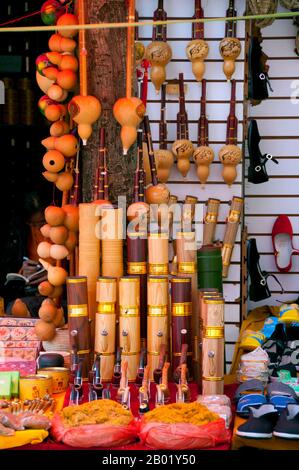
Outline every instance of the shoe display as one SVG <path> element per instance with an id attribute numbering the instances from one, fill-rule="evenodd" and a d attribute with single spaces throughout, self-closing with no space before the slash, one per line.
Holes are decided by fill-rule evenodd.
<path id="1" fill-rule="evenodd" d="M 272 404 L 264 404 L 257 409 L 253 408 L 250 408 L 250 412 L 249 419 L 238 427 L 236 434 L 243 437 L 257 439 L 269 439 L 272 437 L 273 429 L 277 421 L 278 417 L 278 412 Z"/>
<path id="2" fill-rule="evenodd" d="M 274 224 L 272 230 L 272 242 L 275 256 L 275 260 L 277 268 L 281 272 L 289 272 L 292 267 L 292 255 L 299 255 L 299 250 L 295 249 L 293 245 L 293 230 L 292 225 L 289 218 L 285 215 L 279 215 Z"/>
<path id="3" fill-rule="evenodd" d="M 266 165 L 271 159 L 274 163 L 279 164 L 278 160 L 272 157 L 269 153 L 262 155 L 259 145 L 261 139 L 258 128 L 256 120 L 251 120 L 248 127 L 248 145 L 249 159 L 250 163 L 248 169 L 248 181 L 254 184 L 258 184 L 263 183 L 268 181 L 269 179 L 266 169 Z"/>
<path id="4" fill-rule="evenodd" d="M 299 404 L 290 404 L 282 413 L 279 418 L 277 423 L 273 431 L 273 435 L 276 437 L 288 439 L 299 439 Z"/>
<path id="5" fill-rule="evenodd" d="M 286 347 L 283 352 L 279 365 L 283 366 L 291 364 L 296 367 L 297 371 L 299 370 L 299 340 L 295 340 L 293 341 L 288 341 Z"/>
<path id="6" fill-rule="evenodd" d="M 285 325 L 282 323 L 276 323 L 274 331 L 268 339 L 266 339 L 262 345 L 262 349 L 267 352 L 268 356 L 269 356 L 270 364 L 278 364 L 280 360 L 286 345 L 287 338 L 285 330 Z M 278 322 L 278 318 L 274 317 L 273 318 Z M 265 327 L 261 330 L 263 331 Z M 264 322 L 265 322 L 270 319 L 268 319 Z"/>
<path id="7" fill-rule="evenodd" d="M 266 395 L 269 403 L 273 405 L 277 410 L 279 412 L 286 408 L 289 404 L 297 404 L 297 398 L 295 390 L 288 384 L 277 381 L 277 382 L 268 384 Z"/>
<path id="8" fill-rule="evenodd" d="M 282 322 L 290 324 L 290 323 L 299 322 L 299 306 L 296 304 L 283 304 L 280 308 L 279 317 L 279 321 Z"/>
<path id="9" fill-rule="evenodd" d="M 267 282 L 268 277 L 273 277 L 280 286 L 283 294 L 283 289 L 281 284 L 278 279 L 274 275 L 262 270 L 259 263 L 260 257 L 258 252 L 255 238 L 248 239 L 247 250 L 247 263 L 248 273 L 250 277 L 249 295 L 249 299 L 256 302 L 269 298 L 271 295 Z"/>

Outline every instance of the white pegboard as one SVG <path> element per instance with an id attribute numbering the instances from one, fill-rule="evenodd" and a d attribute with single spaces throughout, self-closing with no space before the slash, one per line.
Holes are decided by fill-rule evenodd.
<path id="1" fill-rule="evenodd" d="M 261 30 L 264 39 L 262 43 L 263 51 L 268 55 L 269 75 L 273 92 L 269 92 L 269 98 L 259 105 L 249 109 L 249 116 L 256 118 L 260 134 L 262 139 L 260 145 L 262 153 L 269 153 L 279 160 L 279 166 L 269 162 L 267 166 L 267 171 L 270 178 L 268 182 L 257 185 L 245 183 L 245 222 L 248 228 L 248 236 L 256 238 L 259 252 L 261 268 L 277 276 L 284 287 L 285 293 L 281 295 L 279 285 L 270 277 L 268 284 L 272 294 L 270 298 L 258 303 L 249 301 L 247 308 L 251 309 L 261 305 L 280 305 L 280 302 L 293 300 L 298 297 L 299 287 L 299 257 L 293 257 L 293 266 L 291 271 L 285 274 L 277 272 L 273 250 L 271 234 L 273 225 L 279 213 L 288 215 L 293 226 L 294 236 L 293 242 L 295 247 L 299 247 L 299 150 L 299 140 L 298 136 L 299 122 L 299 103 L 295 104 L 291 103 L 291 97 L 294 90 L 294 80 L 298 80 L 298 58 L 294 51 L 297 29 L 294 25 L 292 19 L 277 20 L 270 26 Z M 287 11 L 280 7 L 278 11 Z M 248 167 L 247 160 L 244 167 Z"/>
<path id="2" fill-rule="evenodd" d="M 207 97 L 206 111 L 210 122 L 209 129 L 209 142 L 215 153 L 215 160 L 210 168 L 210 177 L 204 189 L 200 185 L 196 173 L 196 169 L 193 163 L 187 177 L 183 178 L 175 166 L 172 168 L 168 184 L 171 193 L 177 196 L 182 202 L 187 194 L 197 196 L 202 203 L 206 202 L 208 198 L 212 197 L 221 199 L 219 222 L 216 232 L 216 238 L 222 240 L 225 228 L 224 223 L 229 211 L 228 202 L 235 196 L 242 196 L 242 165 L 238 165 L 238 175 L 234 184 L 230 188 L 225 184 L 221 176 L 222 166 L 218 159 L 218 152 L 225 143 L 226 135 L 226 120 L 229 113 L 231 86 L 224 75 L 222 69 L 223 62 L 219 50 L 219 43 L 224 38 L 225 26 L 223 22 L 205 23 L 205 38 L 209 44 L 209 55 L 206 61 Z M 178 79 L 179 73 L 183 72 L 187 87 L 185 98 L 189 122 L 189 137 L 196 145 L 198 121 L 200 110 L 201 84 L 197 83 L 192 73 L 191 65 L 185 54 L 185 49 L 191 38 L 191 24 L 186 24 L 169 25 L 167 32 L 167 37 L 173 52 L 173 60 L 167 65 L 167 79 Z M 226 343 L 234 343 L 238 336 L 240 316 L 240 236 L 241 230 L 239 228 L 228 279 L 224 283 L 224 297 L 227 302 L 225 311 L 226 333 Z M 244 49 L 245 28 L 244 23 L 237 23 L 237 35 L 242 45 L 242 52 L 236 63 L 236 70 L 233 78 L 237 80 L 236 89 L 236 114 L 239 121 L 238 132 L 238 143 L 242 146 L 243 134 L 243 111 Z M 158 148 L 159 140 L 160 95 L 157 96 L 152 83 L 149 83 L 147 108 L 150 119 L 154 148 Z M 168 15 L 168 19 L 181 18 L 192 18 L 194 14 L 194 0 L 188 0 L 181 2 L 174 0 L 164 0 L 164 8 Z M 166 116 L 168 124 L 168 133 L 167 140 L 169 150 L 176 137 L 176 116 L 178 112 L 178 101 L 176 97 L 167 95 Z M 202 0 L 202 6 L 206 17 L 224 17 L 228 6 L 227 0 Z M 153 12 L 157 7 L 157 0 L 137 0 L 136 7 L 139 17 L 139 21 L 152 18 Z M 151 41 L 152 31 L 151 26 L 139 27 L 139 38 L 146 45 Z M 236 0 L 235 4 L 238 14 L 243 14 L 246 0 Z M 233 351 L 233 344 L 226 344 L 226 360 L 230 363 Z"/>

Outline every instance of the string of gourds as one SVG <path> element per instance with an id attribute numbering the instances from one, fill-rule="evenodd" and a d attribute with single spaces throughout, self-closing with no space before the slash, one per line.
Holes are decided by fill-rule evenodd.
<path id="1" fill-rule="evenodd" d="M 40 318 L 36 325 L 36 333 L 41 341 L 52 340 L 55 336 L 57 327 L 63 326 L 64 322 L 63 310 L 59 303 L 68 272 L 61 266 L 61 262 L 72 254 L 78 242 L 79 216 L 76 197 L 69 198 L 69 191 L 73 188 L 74 182 L 73 172 L 75 160 L 79 150 L 79 142 L 71 128 L 73 120 L 78 126 L 78 133 L 84 144 L 92 132 L 91 125 L 99 116 L 101 109 L 99 101 L 94 97 L 77 95 L 71 96 L 75 93 L 78 82 L 78 73 L 79 63 L 75 55 L 77 44 L 75 38 L 78 32 L 75 28 L 65 31 L 60 30 L 60 26 L 78 24 L 78 18 L 72 11 L 72 1 L 63 4 L 56 0 L 48 0 L 42 5 L 41 14 L 43 22 L 48 25 L 57 25 L 57 33 L 51 35 L 48 44 L 50 50 L 37 57 L 36 64 L 36 80 L 39 87 L 45 94 L 39 99 L 38 106 L 41 112 L 50 123 L 50 136 L 43 140 L 42 145 L 47 149 L 42 161 L 45 169 L 43 175 L 47 181 L 53 183 L 58 190 L 62 192 L 62 207 L 51 205 L 46 208 L 45 215 L 46 224 L 40 229 L 45 240 L 38 245 L 37 251 L 41 263 L 48 272 L 48 280 L 41 283 L 38 288 L 40 294 L 46 297 L 41 306 L 38 313 Z"/>

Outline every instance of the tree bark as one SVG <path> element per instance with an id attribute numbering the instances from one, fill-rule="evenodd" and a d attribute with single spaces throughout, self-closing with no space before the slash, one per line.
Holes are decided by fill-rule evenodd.
<path id="1" fill-rule="evenodd" d="M 99 127 L 105 127 L 106 131 L 107 164 L 108 170 L 109 198 L 112 203 L 116 203 L 119 195 L 126 195 L 128 204 L 131 202 L 133 190 L 133 175 L 136 163 L 136 147 L 127 156 L 123 156 L 120 138 L 120 127 L 113 115 L 113 106 L 117 99 L 125 96 L 126 44 L 126 29 L 112 29 L 98 30 L 86 31 L 88 70 L 88 94 L 94 95 L 100 100 L 102 107 L 102 113 L 100 119 L 93 127 L 93 133 L 82 153 L 83 157 L 82 165 L 83 201 L 91 201 L 94 181 L 98 158 L 99 134 Z M 86 0 L 86 23 L 115 22 L 122 22 L 127 21 L 127 15 L 126 0 Z"/>

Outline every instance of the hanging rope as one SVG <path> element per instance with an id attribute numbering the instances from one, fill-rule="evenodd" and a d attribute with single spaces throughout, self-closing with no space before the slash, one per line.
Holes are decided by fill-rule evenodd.
<path id="1" fill-rule="evenodd" d="M 179 24 L 190 24 L 216 22 L 227 22 L 227 17 L 213 17 L 211 18 L 204 18 L 194 19 L 192 18 L 162 21 L 146 21 L 130 23 L 126 22 L 114 23 L 101 23 L 77 25 L 72 25 L 58 26 L 61 31 L 73 30 L 112 29 L 116 29 L 132 27 L 153 26 Z M 231 18 L 231 21 L 248 21 L 269 18 L 274 19 L 293 18 L 299 16 L 299 11 L 295 12 L 284 12 L 272 14 L 256 15 L 239 16 Z M 52 26 L 22 27 L 16 27 L 0 28 L 0 33 L 36 32 L 57 31 L 57 25 Z"/>

